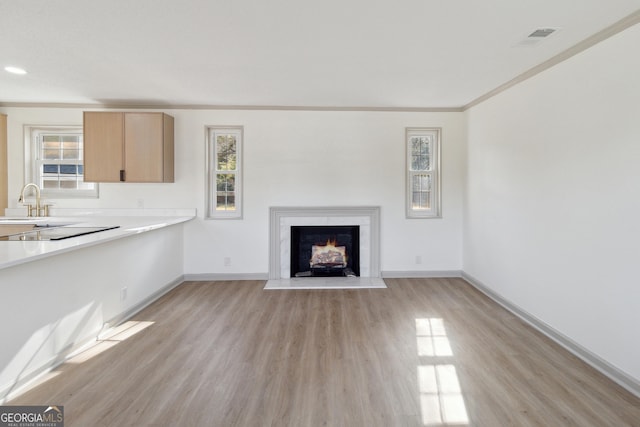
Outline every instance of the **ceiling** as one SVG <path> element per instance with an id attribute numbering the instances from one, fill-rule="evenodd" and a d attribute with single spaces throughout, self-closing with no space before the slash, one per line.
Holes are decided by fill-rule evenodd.
<path id="1" fill-rule="evenodd" d="M 621 19 L 639 15 L 640 0 L 391 0 L 325 0 L 318 2 L 295 0 L 125 0 L 96 1 L 76 0 L 0 0 L 0 106 L 41 103 L 198 107 L 246 107 L 436 109 L 463 108 L 520 75 L 607 28 L 615 28 Z M 526 37 L 538 28 L 558 28 L 552 35 L 531 44 Z M 26 69 L 28 74 L 20 76 L 3 71 L 8 64 Z"/>

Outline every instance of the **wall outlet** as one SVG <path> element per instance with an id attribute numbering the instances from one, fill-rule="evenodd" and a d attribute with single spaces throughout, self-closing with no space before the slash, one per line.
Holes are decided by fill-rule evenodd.
<path id="1" fill-rule="evenodd" d="M 422 257 L 419 255 L 418 254 L 415 258 L 415 264 L 420 265 L 418 264 L 422 264 Z"/>
<path id="2" fill-rule="evenodd" d="M 127 293 L 128 289 L 127 287 L 123 287 L 122 289 L 121 287 L 120 297 L 121 301 L 125 301 L 127 297 Z"/>
<path id="3" fill-rule="evenodd" d="M 142 209 L 144 208 L 144 199 L 142 198 L 138 198 L 137 201 L 137 208 Z"/>
<path id="4" fill-rule="evenodd" d="M 231 258 L 229 257 L 225 257 L 223 261 L 225 267 L 227 267 L 231 266 Z"/>

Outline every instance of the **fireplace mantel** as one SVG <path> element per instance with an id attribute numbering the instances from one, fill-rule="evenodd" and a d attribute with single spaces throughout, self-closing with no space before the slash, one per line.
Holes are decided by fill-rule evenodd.
<path id="1" fill-rule="evenodd" d="M 296 225 L 360 225 L 360 265 L 361 277 L 380 278 L 380 206 L 347 206 L 345 207 L 270 207 L 270 214 L 269 278 L 274 280 L 289 278 L 289 263 L 291 226 Z"/>

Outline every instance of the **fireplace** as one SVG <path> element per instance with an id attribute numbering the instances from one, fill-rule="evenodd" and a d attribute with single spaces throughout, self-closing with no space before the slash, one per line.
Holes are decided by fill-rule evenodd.
<path id="1" fill-rule="evenodd" d="M 301 282 L 305 284 L 313 282 L 339 283 L 347 281 L 351 283 L 374 283 L 384 287 L 380 271 L 380 208 L 376 206 L 346 206 L 342 207 L 270 207 L 269 244 L 269 280 L 267 285 L 277 287 L 282 285 L 289 288 L 289 284 Z M 312 279 L 291 277 L 291 229 L 297 226 L 359 226 L 359 244 L 357 248 L 359 255 L 359 277 L 333 277 Z"/>
<path id="2" fill-rule="evenodd" d="M 290 277 L 324 277 L 328 276 L 355 277 L 360 276 L 360 227 L 356 225 L 332 225 L 328 226 L 291 226 L 290 263 Z"/>

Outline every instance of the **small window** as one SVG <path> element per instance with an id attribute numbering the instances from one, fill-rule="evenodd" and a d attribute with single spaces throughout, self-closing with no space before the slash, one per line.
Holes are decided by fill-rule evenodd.
<path id="1" fill-rule="evenodd" d="M 242 145 L 243 129 L 239 127 L 208 127 L 207 136 L 208 183 L 207 188 L 208 218 L 231 218 L 235 219 L 242 218 L 242 177 L 241 173 L 242 163 Z"/>
<path id="2" fill-rule="evenodd" d="M 29 163 L 25 169 L 27 172 L 26 181 L 36 183 L 41 189 L 42 195 L 51 198 L 98 197 L 98 183 L 84 182 L 83 149 L 83 130 L 81 126 L 69 126 L 65 127 L 51 126 L 27 126 L 25 134 L 29 141 L 25 147 L 27 153 L 25 157 Z"/>
<path id="3" fill-rule="evenodd" d="M 440 128 L 407 128 L 406 132 L 407 174 L 406 214 L 408 218 L 437 218 L 441 216 L 440 187 Z"/>

